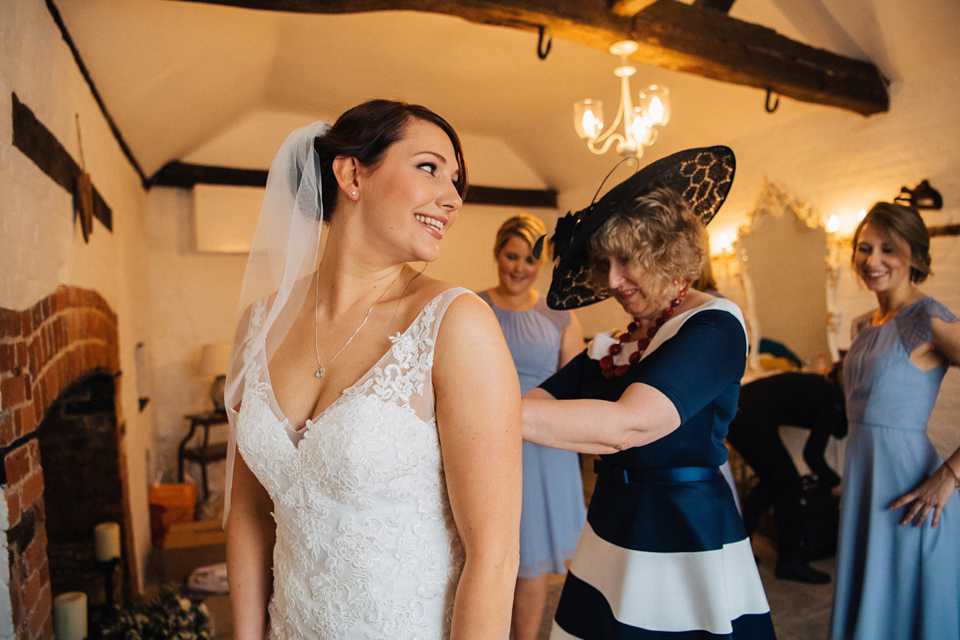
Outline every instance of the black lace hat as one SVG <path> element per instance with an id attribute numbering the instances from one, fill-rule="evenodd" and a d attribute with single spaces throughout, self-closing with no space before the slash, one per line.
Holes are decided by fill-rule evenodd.
<path id="1" fill-rule="evenodd" d="M 715 215 L 729 192 L 735 172 L 735 156 L 726 145 L 684 150 L 651 163 L 614 187 L 601 198 L 587 207 L 575 213 L 568 213 L 557 221 L 554 233 L 550 240 L 556 264 L 547 298 L 547 305 L 554 309 L 574 309 L 601 301 L 611 295 L 607 288 L 596 285 L 591 276 L 587 251 L 589 239 L 613 214 L 619 211 L 629 202 L 657 187 L 667 187 L 673 189 L 683 197 L 703 224 L 707 224 Z"/>

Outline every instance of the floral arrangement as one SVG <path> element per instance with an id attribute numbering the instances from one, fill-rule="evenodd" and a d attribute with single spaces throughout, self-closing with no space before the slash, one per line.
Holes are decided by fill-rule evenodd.
<path id="1" fill-rule="evenodd" d="M 202 600 L 182 593 L 176 584 L 162 586 L 158 596 L 152 601 L 124 610 L 117 610 L 115 614 L 107 620 L 101 633 L 101 638 L 121 640 L 158 640 L 163 639 L 186 640 L 212 640 L 213 630 L 209 612 Z"/>

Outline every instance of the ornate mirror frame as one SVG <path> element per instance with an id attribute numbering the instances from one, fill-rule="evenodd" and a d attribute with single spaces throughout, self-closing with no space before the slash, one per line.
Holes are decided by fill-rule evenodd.
<path id="1" fill-rule="evenodd" d="M 799 357 L 805 369 L 815 369 L 820 365 L 827 366 L 837 359 L 834 269 L 831 265 L 827 231 L 809 205 L 796 199 L 782 185 L 765 180 L 747 225 L 740 229 L 736 247 L 739 276 L 744 291 L 750 350 L 748 369 L 756 373 L 764 371 L 759 359 L 761 337 L 783 344 Z"/>

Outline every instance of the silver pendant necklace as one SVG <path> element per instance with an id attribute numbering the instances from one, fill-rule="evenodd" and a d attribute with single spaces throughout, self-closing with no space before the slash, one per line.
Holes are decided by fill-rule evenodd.
<path id="1" fill-rule="evenodd" d="M 366 323 L 375 307 L 390 289 L 402 273 L 402 269 L 390 284 L 375 301 L 366 314 L 363 320 L 354 332 L 327 363 L 325 366 L 321 361 L 319 354 L 318 336 L 319 332 L 319 274 L 316 278 L 315 305 L 315 352 L 318 368 L 314 376 L 318 379 L 322 379 L 326 367 L 330 365 L 350 343 Z"/>

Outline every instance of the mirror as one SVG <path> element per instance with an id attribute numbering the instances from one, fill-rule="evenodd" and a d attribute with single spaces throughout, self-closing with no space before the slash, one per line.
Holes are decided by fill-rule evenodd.
<path id="1" fill-rule="evenodd" d="M 807 204 L 798 202 L 780 185 L 766 180 L 748 225 L 741 229 L 736 252 L 746 305 L 743 309 L 747 320 L 750 343 L 749 368 L 756 373 L 763 370 L 764 355 L 783 356 L 777 345 L 782 345 L 799 359 L 802 369 L 814 370 L 820 367 L 829 367 L 837 354 L 831 339 L 833 314 L 828 307 L 829 278 L 827 232 Z"/>

